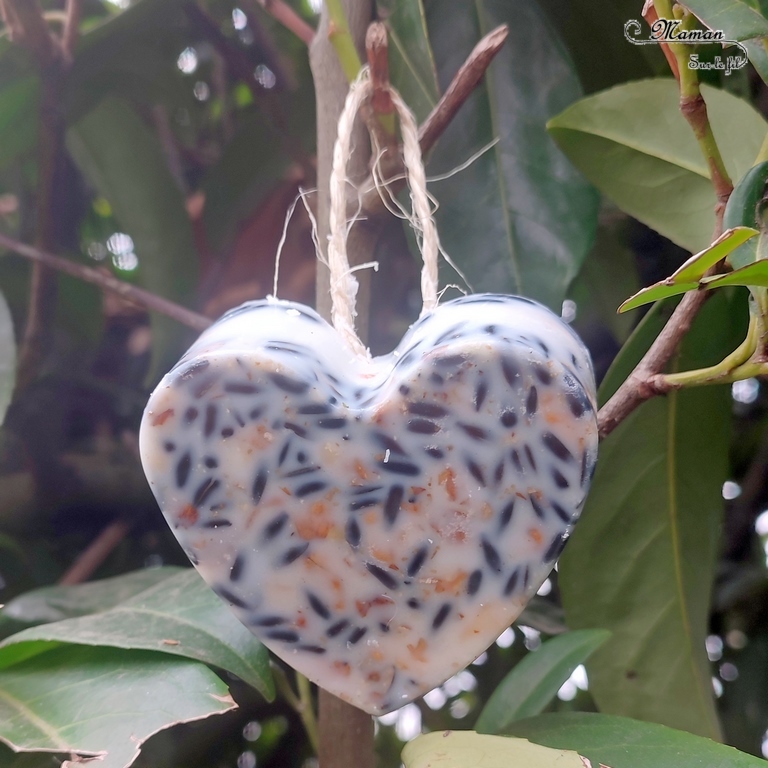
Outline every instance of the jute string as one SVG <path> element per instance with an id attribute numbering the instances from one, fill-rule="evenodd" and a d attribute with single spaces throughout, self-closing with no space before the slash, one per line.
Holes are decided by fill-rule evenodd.
<path id="1" fill-rule="evenodd" d="M 332 305 L 332 323 L 349 347 L 358 355 L 368 358 L 370 353 L 356 334 L 354 321 L 358 282 L 350 268 L 346 250 L 347 235 L 352 222 L 347 221 L 347 184 L 346 170 L 352 150 L 351 139 L 355 117 L 372 90 L 366 66 L 351 85 L 338 125 L 338 134 L 334 149 L 332 174 L 330 180 L 329 240 L 327 249 Z M 418 139 L 418 129 L 414 117 L 398 93 L 390 86 L 390 95 L 398 113 L 403 144 L 403 159 L 411 195 L 413 214 L 408 219 L 415 231 L 423 261 L 421 275 L 422 315 L 436 307 L 438 302 L 438 257 L 440 246 L 426 185 L 426 177 Z"/>

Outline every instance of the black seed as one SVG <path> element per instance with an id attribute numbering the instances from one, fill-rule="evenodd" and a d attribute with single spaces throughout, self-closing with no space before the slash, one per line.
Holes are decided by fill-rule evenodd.
<path id="1" fill-rule="evenodd" d="M 562 551 L 567 540 L 567 536 L 558 535 L 553 538 L 543 558 L 544 562 L 553 562 L 558 558 Z"/>
<path id="2" fill-rule="evenodd" d="M 240 553 L 235 559 L 230 569 L 229 579 L 234 582 L 238 581 L 242 576 L 247 561 L 245 557 Z"/>
<path id="3" fill-rule="evenodd" d="M 248 608 L 248 604 L 242 599 L 225 587 L 221 586 L 217 586 L 212 589 L 224 600 L 239 608 Z"/>
<path id="4" fill-rule="evenodd" d="M 347 523 L 345 530 L 345 537 L 350 546 L 354 548 L 358 547 L 361 541 L 361 530 L 359 525 L 355 519 L 351 518 Z"/>
<path id="5" fill-rule="evenodd" d="M 512 449 L 511 454 L 511 458 L 516 469 L 521 473 L 524 471 L 517 449 Z"/>
<path id="6" fill-rule="evenodd" d="M 440 608 L 433 619 L 432 624 L 432 629 L 437 630 L 443 625 L 447 618 L 450 612 L 452 607 L 452 603 L 444 603 Z"/>
<path id="7" fill-rule="evenodd" d="M 197 507 L 201 506 L 205 501 L 216 489 L 220 484 L 220 480 L 212 478 L 208 478 L 202 482 L 195 492 L 192 504 Z"/>
<path id="8" fill-rule="evenodd" d="M 494 472 L 494 484 L 499 485 L 503 478 L 504 473 L 505 465 L 503 458 L 502 459 L 497 466 Z"/>
<path id="9" fill-rule="evenodd" d="M 506 356 L 501 356 L 501 367 L 504 378 L 510 386 L 514 386 L 518 383 L 518 379 L 520 375 L 520 368 L 515 360 Z"/>
<path id="10" fill-rule="evenodd" d="M 526 412 L 528 417 L 532 417 L 536 412 L 538 404 L 538 394 L 535 386 L 532 386 L 529 392 L 526 402 Z"/>
<path id="11" fill-rule="evenodd" d="M 533 472 L 537 471 L 537 466 L 530 446 L 526 445 L 524 447 L 524 451 L 526 455 L 528 461 L 531 467 L 535 471 Z"/>
<path id="12" fill-rule="evenodd" d="M 263 414 L 264 408 L 254 408 L 249 413 L 249 419 L 256 420 Z"/>
<path id="13" fill-rule="evenodd" d="M 199 413 L 198 409 L 194 407 L 189 407 L 185 412 L 184 417 L 185 422 L 188 424 L 192 424 L 197 417 Z"/>
<path id="14" fill-rule="evenodd" d="M 436 403 L 422 402 L 409 402 L 407 408 L 409 412 L 415 415 L 431 418 L 439 418 L 444 416 L 449 412 L 446 408 Z"/>
<path id="15" fill-rule="evenodd" d="M 368 571 L 387 588 L 392 589 L 396 589 L 398 585 L 398 582 L 388 571 L 373 563 L 366 563 L 365 566 Z"/>
<path id="16" fill-rule="evenodd" d="M 197 375 L 209 367 L 210 363 L 208 360 L 198 360 L 190 365 L 190 366 L 183 371 L 179 373 L 179 378 L 186 381 Z"/>
<path id="17" fill-rule="evenodd" d="M 501 557 L 496 549 L 488 540 L 483 537 L 481 541 L 484 557 L 490 569 L 496 572 L 501 572 L 502 566 Z"/>
<path id="18" fill-rule="evenodd" d="M 530 494 L 529 500 L 535 514 L 542 520 L 545 516 L 545 511 L 543 507 L 536 497 Z"/>
<path id="19" fill-rule="evenodd" d="M 216 458 L 212 457 L 204 457 L 204 463 L 207 468 L 213 469 L 218 467 L 218 462 Z"/>
<path id="20" fill-rule="evenodd" d="M 219 502 L 214 504 L 209 507 L 210 511 L 217 512 L 227 508 L 228 504 L 227 502 Z"/>
<path id="21" fill-rule="evenodd" d="M 175 443 L 174 443 L 170 441 L 165 441 L 167 442 L 164 442 L 163 446 L 166 452 L 171 452 L 175 451 L 176 447 Z"/>
<path id="22" fill-rule="evenodd" d="M 474 397 L 474 402 L 475 410 L 479 411 L 483 404 L 487 395 L 488 389 L 488 385 L 485 379 L 481 379 L 475 390 Z"/>
<path id="23" fill-rule="evenodd" d="M 416 465 L 405 462 L 392 461 L 386 462 L 378 462 L 378 466 L 385 471 L 395 474 L 407 476 L 415 476 L 420 474 L 420 468 Z"/>
<path id="24" fill-rule="evenodd" d="M 325 403 L 313 403 L 303 406 L 298 409 L 298 413 L 302 415 L 323 415 L 331 412 L 331 409 L 329 405 Z"/>
<path id="25" fill-rule="evenodd" d="M 399 391 L 402 395 L 407 396 L 410 392 L 410 387 L 407 387 L 409 386 L 402 384 L 404 385 L 400 385 L 399 390 Z"/>
<path id="26" fill-rule="evenodd" d="M 329 619 L 331 616 L 331 612 L 327 605 L 316 595 L 312 592 L 308 592 L 307 595 L 310 607 L 323 619 Z"/>
<path id="27" fill-rule="evenodd" d="M 392 453 L 400 455 L 407 455 L 404 450 L 397 441 L 397 440 L 390 436 L 379 432 L 375 432 L 371 435 L 381 446 Z"/>
<path id="28" fill-rule="evenodd" d="M 295 433 L 298 437 L 305 438 L 307 435 L 307 430 L 303 427 L 299 425 L 289 422 L 285 422 L 284 427 L 289 430 Z"/>
<path id="29" fill-rule="evenodd" d="M 426 453 L 434 458 L 444 458 L 444 452 L 440 449 L 434 446 L 430 446 L 425 448 Z"/>
<path id="30" fill-rule="evenodd" d="M 552 468 L 552 476 L 555 483 L 557 487 L 561 489 L 565 489 L 569 487 L 569 482 L 556 468 Z"/>
<path id="31" fill-rule="evenodd" d="M 478 569 L 470 574 L 467 584 L 467 593 L 470 595 L 475 595 L 480 588 L 482 582 L 483 574 L 482 570 Z"/>
<path id="32" fill-rule="evenodd" d="M 433 364 L 438 367 L 444 368 L 461 366 L 465 361 L 465 356 L 458 354 L 456 355 L 452 355 L 435 358 Z"/>
<path id="33" fill-rule="evenodd" d="M 201 526 L 202 528 L 209 529 L 227 528 L 232 526 L 231 521 L 224 519 L 214 519 L 203 522 Z"/>
<path id="34" fill-rule="evenodd" d="M 515 412 L 507 410 L 501 415 L 500 420 L 503 426 L 508 428 L 512 428 L 516 426 L 518 422 L 518 418 Z"/>
<path id="35" fill-rule="evenodd" d="M 542 437 L 542 441 L 545 447 L 555 455 L 556 457 L 565 462 L 572 461 L 574 457 L 565 445 L 560 440 L 557 436 L 547 431 Z"/>
<path id="36" fill-rule="evenodd" d="M 299 452 L 296 457 L 298 462 L 301 463 L 305 463 L 307 459 L 307 455 L 303 452 Z"/>
<path id="37" fill-rule="evenodd" d="M 499 531 L 504 530 L 511 521 L 514 509 L 515 501 L 513 498 L 503 509 L 500 515 L 499 524 Z"/>
<path id="38" fill-rule="evenodd" d="M 511 595 L 516 589 L 519 578 L 519 570 L 515 569 L 510 576 L 507 581 L 504 588 L 503 593 L 506 597 L 507 596 Z"/>
<path id="39" fill-rule="evenodd" d="M 271 540 L 277 536 L 288 522 L 289 516 L 287 512 L 282 512 L 266 525 L 263 532 L 263 538 L 268 541 Z"/>
<path id="40" fill-rule="evenodd" d="M 278 459 L 278 466 L 282 466 L 282 465 L 287 457 L 290 446 L 290 441 L 286 441 L 279 454 Z"/>
<path id="41" fill-rule="evenodd" d="M 373 498 L 364 499 L 351 502 L 349 506 L 349 511 L 358 511 L 358 510 L 374 506 L 376 506 L 380 503 L 379 499 Z"/>
<path id="42" fill-rule="evenodd" d="M 576 395 L 572 393 L 568 393 L 566 396 L 566 401 L 570 410 L 576 418 L 580 418 L 584 414 L 585 410 L 583 401 Z"/>
<path id="43" fill-rule="evenodd" d="M 435 346 L 439 345 L 448 340 L 452 338 L 457 338 L 462 334 L 458 333 L 462 330 L 462 324 L 458 324 L 453 326 L 446 331 L 442 334 L 435 340 L 434 345 Z"/>
<path id="44" fill-rule="evenodd" d="M 410 598 L 407 600 L 407 604 L 410 608 L 414 609 L 418 609 L 422 606 L 418 599 L 414 598 Z"/>
<path id="45" fill-rule="evenodd" d="M 326 653 L 326 649 L 320 646 L 316 645 L 297 645 L 297 650 L 315 654 L 319 655 Z"/>
<path id="46" fill-rule="evenodd" d="M 541 339 L 534 337 L 534 342 L 541 348 L 545 355 L 549 356 L 550 352 L 549 347 Z"/>
<path id="47" fill-rule="evenodd" d="M 260 502 L 267 484 L 268 475 L 268 471 L 266 468 L 262 468 L 258 473 L 254 481 L 251 491 L 253 501 L 257 506 Z"/>
<path id="48" fill-rule="evenodd" d="M 532 367 L 535 376 L 543 385 L 547 385 L 551 383 L 552 379 L 552 375 L 548 367 L 544 364 L 538 363 L 534 363 Z"/>
<path id="49" fill-rule="evenodd" d="M 393 485 L 389 491 L 384 506 L 384 516 L 389 525 L 393 525 L 396 520 L 400 510 L 400 506 L 404 495 L 404 488 L 399 485 Z"/>
<path id="50" fill-rule="evenodd" d="M 214 376 L 209 377 L 209 378 L 202 380 L 192 388 L 192 394 L 195 398 L 200 399 L 213 387 L 217 380 L 218 379 Z"/>
<path id="51" fill-rule="evenodd" d="M 282 629 L 272 630 L 264 633 L 264 635 L 267 639 L 276 640 L 288 643 L 296 643 L 300 640 L 299 635 L 295 630 Z"/>
<path id="52" fill-rule="evenodd" d="M 427 434 L 429 435 L 437 433 L 440 429 L 439 425 L 431 421 L 424 419 L 418 418 L 409 420 L 406 427 L 408 431 L 418 434 Z"/>
<path id="53" fill-rule="evenodd" d="M 265 616 L 257 616 L 256 618 L 249 620 L 249 624 L 253 626 L 266 627 L 273 627 L 286 623 L 287 619 L 276 615 L 267 615 Z"/>
<path id="54" fill-rule="evenodd" d="M 231 437 L 234 433 L 234 429 L 230 427 L 227 427 L 221 430 L 221 437 L 223 438 L 227 438 Z"/>
<path id="55" fill-rule="evenodd" d="M 241 415 L 236 411 L 232 411 L 231 414 L 235 419 L 240 427 L 244 427 L 245 426 L 245 422 Z"/>
<path id="56" fill-rule="evenodd" d="M 357 643 L 367 632 L 367 627 L 358 627 L 353 630 L 348 637 L 347 640 L 348 643 L 353 645 Z"/>
<path id="57" fill-rule="evenodd" d="M 176 465 L 176 483 L 178 488 L 183 488 L 185 485 L 189 477 L 191 466 L 191 456 L 189 452 L 186 452 Z"/>
<path id="58" fill-rule="evenodd" d="M 425 544 L 413 555 L 407 567 L 406 572 L 409 577 L 415 577 L 417 574 L 424 564 L 429 553 L 429 547 Z"/>
<path id="59" fill-rule="evenodd" d="M 349 625 L 349 621 L 345 619 L 341 619 L 333 624 L 327 629 L 326 634 L 329 637 L 335 637 L 346 629 Z"/>
<path id="60" fill-rule="evenodd" d="M 289 565 L 297 560 L 306 552 L 309 547 L 309 542 L 304 543 L 291 548 L 285 551 L 278 561 L 278 565 L 282 566 Z"/>
<path id="61" fill-rule="evenodd" d="M 552 507 L 555 512 L 563 521 L 567 523 L 571 522 L 572 515 L 565 510 L 561 505 L 556 502 L 552 502 Z"/>
<path id="62" fill-rule="evenodd" d="M 258 394 L 261 390 L 257 385 L 249 383 L 231 382 L 227 382 L 223 388 L 225 392 L 233 394 Z"/>
<path id="63" fill-rule="evenodd" d="M 484 331 L 490 335 L 495 335 L 497 331 L 497 327 L 494 325 L 489 325 L 484 328 Z"/>
<path id="64" fill-rule="evenodd" d="M 380 630 L 384 633 L 388 633 L 390 630 L 390 628 L 388 624 L 380 621 L 379 626 Z"/>
<path id="65" fill-rule="evenodd" d="M 303 485 L 296 489 L 295 494 L 296 497 L 301 498 L 323 490 L 327 487 L 327 483 L 323 481 L 313 481 Z"/>
<path id="66" fill-rule="evenodd" d="M 480 441 L 486 440 L 488 437 L 487 431 L 475 425 L 458 422 L 457 425 L 470 437 L 475 440 Z"/>
<path id="67" fill-rule="evenodd" d="M 353 491 L 353 496 L 359 496 L 363 495 L 381 490 L 383 486 L 379 485 L 373 486 L 367 486 L 361 487 Z"/>
<path id="68" fill-rule="evenodd" d="M 529 566 L 526 565 L 523 576 L 523 590 L 527 589 L 529 584 L 530 570 Z"/>
<path id="69" fill-rule="evenodd" d="M 446 382 L 443 376 L 435 372 L 432 372 L 429 377 L 429 381 L 433 384 L 437 386 L 441 386 Z"/>
<path id="70" fill-rule="evenodd" d="M 478 482 L 484 488 L 486 484 L 482 468 L 478 464 L 469 458 L 467 461 L 467 467 L 470 473 Z"/>
<path id="71" fill-rule="evenodd" d="M 309 388 L 309 383 L 294 379 L 278 373 L 270 373 L 269 376 L 273 382 L 279 389 L 292 394 L 304 394 Z"/>
<path id="72" fill-rule="evenodd" d="M 316 423 L 319 428 L 326 429 L 340 429 L 344 427 L 347 422 L 346 418 L 340 417 L 319 419 Z"/>

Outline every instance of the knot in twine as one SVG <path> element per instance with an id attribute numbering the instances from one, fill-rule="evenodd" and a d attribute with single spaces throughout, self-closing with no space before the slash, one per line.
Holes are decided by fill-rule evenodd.
<path id="1" fill-rule="evenodd" d="M 332 323 L 351 349 L 359 356 L 370 359 L 370 352 L 357 336 L 354 323 L 358 282 L 350 268 L 346 248 L 348 230 L 350 225 L 347 220 L 347 183 L 346 170 L 351 153 L 351 139 L 354 120 L 361 106 L 372 93 L 368 67 L 364 67 L 350 87 L 343 110 L 338 121 L 338 134 L 334 149 L 330 189 L 329 241 L 327 250 L 332 304 Z M 423 261 L 421 274 L 422 316 L 436 307 L 438 302 L 438 263 L 439 241 L 426 184 L 426 177 L 418 137 L 418 129 L 413 115 L 397 91 L 390 86 L 389 90 L 392 101 L 398 113 L 403 144 L 403 160 L 411 196 L 413 215 L 406 217 L 414 230 Z"/>

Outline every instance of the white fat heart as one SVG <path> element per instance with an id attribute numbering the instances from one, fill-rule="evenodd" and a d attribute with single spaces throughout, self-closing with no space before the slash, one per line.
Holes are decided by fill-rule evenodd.
<path id="1" fill-rule="evenodd" d="M 205 332 L 151 395 L 141 427 L 141 455 L 147 477 L 164 515 L 193 564 L 239 619 L 277 655 L 320 686 L 374 715 L 391 711 L 437 686 L 481 654 L 519 614 L 551 570 L 583 505 L 598 452 L 594 379 L 587 351 L 571 329 L 547 309 L 527 299 L 483 293 L 445 303 L 415 322 L 393 354 L 366 361 L 350 352 L 335 330 L 310 309 L 284 300 L 255 301 L 233 310 Z"/>

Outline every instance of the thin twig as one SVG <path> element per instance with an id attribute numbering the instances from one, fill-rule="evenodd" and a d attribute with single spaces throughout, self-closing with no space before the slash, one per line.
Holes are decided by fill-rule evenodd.
<path id="1" fill-rule="evenodd" d="M 492 61 L 504 45 L 509 32 L 507 25 L 502 25 L 493 30 L 480 40 L 458 71 L 441 99 L 419 128 L 419 142 L 423 155 L 428 153 L 474 90 L 480 83 Z M 380 159 L 380 173 L 385 182 L 389 183 L 391 191 L 395 192 L 404 185 L 404 171 L 400 153 L 386 152 Z M 359 186 L 363 191 L 360 205 L 362 213 L 369 215 L 386 209 L 372 177 L 368 177 Z M 356 197 L 349 205 L 352 210 L 357 211 L 358 201 Z M 400 181 L 386 181 L 397 177 L 403 177 Z"/>
<path id="2" fill-rule="evenodd" d="M 52 269 L 62 272 L 116 294 L 139 307 L 160 313 L 169 317 L 184 325 L 199 331 L 205 330 L 213 322 L 208 318 L 150 292 L 97 270 L 55 255 L 0 234 L 0 246 Z"/>
<path id="3" fill-rule="evenodd" d="M 116 520 L 104 528 L 86 549 L 80 554 L 72 565 L 59 580 L 59 585 L 74 585 L 86 582 L 103 563 L 115 548 L 128 534 L 131 528 L 130 524 L 122 520 Z"/>
<path id="4" fill-rule="evenodd" d="M 315 36 L 315 30 L 288 5 L 282 0 L 256 0 L 261 7 L 281 24 L 293 33 L 307 45 L 310 45 Z"/>
<path id="5" fill-rule="evenodd" d="M 44 70 L 53 65 L 59 57 L 60 51 L 54 39 L 50 33 L 40 6 L 37 0 L 0 0 L 0 14 L 9 31 L 9 36 L 11 40 L 29 50 L 39 67 Z"/>
<path id="6" fill-rule="evenodd" d="M 61 41 L 62 52 L 66 63 L 71 64 L 74 52 L 79 36 L 79 27 L 82 14 L 82 0 L 67 0 L 66 11 L 66 16 Z"/>
<path id="7" fill-rule="evenodd" d="M 381 22 L 376 21 L 369 25 L 366 35 L 366 50 L 370 71 L 372 87 L 371 105 L 375 113 L 382 116 L 393 115 L 395 109 L 390 93 L 387 34 L 385 25 Z"/>

